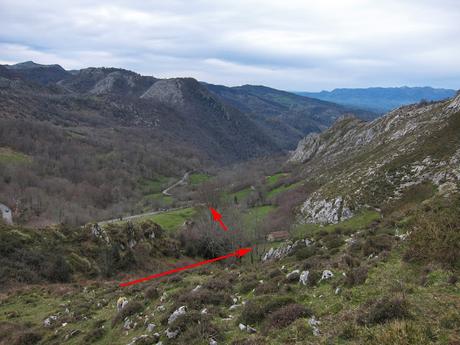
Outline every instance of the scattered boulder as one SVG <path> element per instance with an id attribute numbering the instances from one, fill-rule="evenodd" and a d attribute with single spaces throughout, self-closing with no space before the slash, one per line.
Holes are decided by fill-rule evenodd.
<path id="1" fill-rule="evenodd" d="M 128 303 L 128 299 L 125 297 L 120 297 L 117 301 L 117 311 L 120 312 Z"/>
<path id="2" fill-rule="evenodd" d="M 172 313 L 168 319 L 168 325 L 172 324 L 180 315 L 184 315 L 186 312 L 186 306 L 182 306 Z"/>
<path id="3" fill-rule="evenodd" d="M 211 338 L 209 342 L 209 345 L 217 345 L 218 344 L 217 341 Z"/>
<path id="4" fill-rule="evenodd" d="M 148 342 L 153 341 L 152 337 L 151 337 L 147 335 L 141 335 L 133 338 L 130 343 L 126 344 L 129 345 L 144 344 Z"/>
<path id="5" fill-rule="evenodd" d="M 248 325 L 246 326 L 246 330 L 249 334 L 253 334 L 257 332 L 258 331 L 254 328 Z"/>
<path id="6" fill-rule="evenodd" d="M 230 305 L 229 310 L 234 310 L 241 306 L 241 304 L 235 304 L 231 306 Z"/>
<path id="7" fill-rule="evenodd" d="M 300 271 L 298 270 L 294 270 L 286 275 L 286 279 L 291 282 L 296 281 L 298 281 L 300 278 Z"/>
<path id="8" fill-rule="evenodd" d="M 309 273 L 308 269 L 307 271 L 302 271 L 301 275 L 300 273 L 299 283 L 304 284 L 302 285 L 307 285 Z"/>
<path id="9" fill-rule="evenodd" d="M 134 328 L 134 322 L 128 318 L 125 318 L 123 327 L 125 330 L 129 330 L 133 328 Z"/>
<path id="10" fill-rule="evenodd" d="M 150 322 L 147 326 L 147 331 L 150 333 L 152 333 L 156 326 L 155 324 L 151 323 Z"/>
<path id="11" fill-rule="evenodd" d="M 56 322 L 58 318 L 58 316 L 54 315 L 53 315 L 49 316 L 49 317 L 45 319 L 43 323 L 45 327 L 52 327 Z"/>
<path id="12" fill-rule="evenodd" d="M 313 335 L 318 336 L 320 335 L 320 331 L 318 325 L 319 327 L 320 321 L 316 320 L 314 315 L 313 317 L 309 318 L 308 322 L 310 326 L 313 330 Z"/>
<path id="13" fill-rule="evenodd" d="M 322 274 L 321 280 L 325 280 L 329 279 L 333 277 L 333 275 L 332 271 L 328 270 L 324 270 Z"/>
<path id="14" fill-rule="evenodd" d="M 166 335 L 168 339 L 172 339 L 176 338 L 179 333 L 179 330 L 172 331 L 168 328 L 165 332 Z"/>
<path id="15" fill-rule="evenodd" d="M 202 288 L 202 286 L 201 285 L 197 285 L 193 290 L 192 288 L 192 292 L 196 292 Z"/>
<path id="16" fill-rule="evenodd" d="M 246 330 L 246 326 L 244 324 L 240 323 L 238 326 L 241 331 L 242 331 Z"/>

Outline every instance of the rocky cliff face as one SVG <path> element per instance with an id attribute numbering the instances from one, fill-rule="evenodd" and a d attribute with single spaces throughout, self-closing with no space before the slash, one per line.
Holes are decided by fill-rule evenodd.
<path id="1" fill-rule="evenodd" d="M 431 184 L 436 193 L 448 194 L 458 190 L 460 178 L 459 171 L 460 138 L 457 133 L 460 128 L 460 93 L 454 99 L 428 104 L 418 104 L 399 108 L 372 122 L 365 122 L 349 116 L 338 119 L 332 127 L 320 134 L 311 134 L 299 142 L 289 161 L 302 165 L 303 175 L 307 178 L 320 183 L 321 187 L 316 192 L 309 196 L 300 208 L 300 221 L 316 223 L 336 223 L 349 217 L 356 211 L 366 205 L 378 208 L 394 199 L 401 198 L 407 190 L 423 183 Z"/>

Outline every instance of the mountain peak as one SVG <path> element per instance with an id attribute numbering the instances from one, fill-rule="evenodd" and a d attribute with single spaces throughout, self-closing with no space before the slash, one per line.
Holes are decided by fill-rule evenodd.
<path id="1" fill-rule="evenodd" d="M 24 61 L 26 62 L 22 62 L 12 65 L 6 65 L 6 68 L 11 69 L 18 70 L 22 70 L 40 68 L 50 68 L 59 69 L 65 71 L 65 69 L 61 66 L 57 64 L 46 65 L 44 64 L 39 64 L 32 61 Z"/>

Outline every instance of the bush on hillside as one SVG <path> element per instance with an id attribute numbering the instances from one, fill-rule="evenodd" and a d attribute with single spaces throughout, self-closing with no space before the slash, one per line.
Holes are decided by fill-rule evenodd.
<path id="1" fill-rule="evenodd" d="M 360 267 L 354 268 L 347 272 L 345 279 L 345 281 L 346 285 L 350 287 L 358 285 L 364 284 L 366 280 L 368 275 L 368 271 L 367 267 Z"/>
<path id="2" fill-rule="evenodd" d="M 407 301 L 401 297 L 384 297 L 376 301 L 369 301 L 361 310 L 360 314 L 357 319 L 358 323 L 362 325 L 366 325 L 381 324 L 394 319 L 403 319 L 409 317 L 410 315 Z"/>
<path id="3" fill-rule="evenodd" d="M 126 317 L 131 316 L 142 311 L 144 307 L 143 306 L 140 302 L 136 301 L 129 301 L 127 305 L 119 312 L 115 316 L 112 321 L 112 327 L 126 318 Z"/>
<path id="4" fill-rule="evenodd" d="M 245 324 L 250 324 L 252 325 L 260 322 L 277 310 L 282 307 L 290 304 L 294 304 L 295 302 L 292 298 L 283 296 L 264 296 L 255 298 L 249 301 L 244 305 L 241 315 L 241 322 Z"/>
<path id="5" fill-rule="evenodd" d="M 457 197 L 453 200 L 442 200 L 432 207 L 418 210 L 414 216 L 413 220 L 409 227 L 408 247 L 404 258 L 409 261 L 413 260 L 429 262 L 437 262 L 451 266 L 460 266 L 460 197 Z"/>
<path id="6" fill-rule="evenodd" d="M 283 328 L 287 326 L 299 318 L 311 316 L 312 312 L 304 306 L 299 304 L 289 304 L 279 309 L 272 313 L 269 319 L 269 323 L 270 327 L 279 328 Z"/>

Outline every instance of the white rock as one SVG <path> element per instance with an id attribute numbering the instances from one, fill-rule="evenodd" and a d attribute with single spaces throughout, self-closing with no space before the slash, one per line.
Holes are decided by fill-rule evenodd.
<path id="1" fill-rule="evenodd" d="M 147 331 L 151 333 L 152 331 L 153 333 L 154 327 L 155 329 L 156 325 L 152 323 L 149 323 L 147 326 Z"/>
<path id="2" fill-rule="evenodd" d="M 192 291 L 193 292 L 195 292 L 201 289 L 203 287 L 201 285 L 197 285 Z"/>
<path id="3" fill-rule="evenodd" d="M 148 335 L 142 335 L 138 336 L 132 339 L 132 341 L 127 345 L 134 345 L 140 340 L 147 339 L 148 337 Z"/>
<path id="4" fill-rule="evenodd" d="M 171 332 L 169 328 L 165 331 L 165 333 L 168 339 L 172 339 L 176 337 L 177 337 L 178 333 L 179 335 L 179 330 L 172 331 Z"/>
<path id="5" fill-rule="evenodd" d="M 313 330 L 313 334 L 316 336 L 318 336 L 320 335 L 320 331 L 318 325 L 319 327 L 320 321 L 316 320 L 314 315 L 308 320 L 309 325 L 311 326 Z"/>
<path id="6" fill-rule="evenodd" d="M 200 313 L 203 315 L 208 314 L 208 309 L 207 308 L 203 308 Z"/>
<path id="7" fill-rule="evenodd" d="M 329 279 L 333 277 L 333 273 L 329 270 L 324 270 L 322 274 L 321 280 L 325 280 Z"/>
<path id="8" fill-rule="evenodd" d="M 286 279 L 291 280 L 298 279 L 300 276 L 300 272 L 299 270 L 295 270 L 291 272 L 286 275 Z"/>
<path id="9" fill-rule="evenodd" d="M 218 344 L 217 341 L 211 338 L 209 342 L 209 345 L 217 345 Z"/>
<path id="10" fill-rule="evenodd" d="M 246 327 L 246 331 L 250 334 L 256 333 L 257 331 L 256 329 L 251 327 L 252 326 L 247 325 Z"/>
<path id="11" fill-rule="evenodd" d="M 182 306 L 172 313 L 168 319 L 168 325 L 174 322 L 180 315 L 184 315 L 186 312 L 186 306 Z"/>
<path id="12" fill-rule="evenodd" d="M 231 306 L 230 305 L 229 310 L 234 310 L 241 306 L 240 304 L 235 304 Z"/>
<path id="13" fill-rule="evenodd" d="M 246 330 L 246 326 L 244 324 L 240 323 L 239 326 L 238 326 L 241 331 L 242 331 Z"/>
<path id="14" fill-rule="evenodd" d="M 132 322 L 129 318 L 125 318 L 123 328 L 126 330 L 131 330 L 129 329 L 133 328 L 133 320 Z"/>
<path id="15" fill-rule="evenodd" d="M 44 323 L 43 321 L 45 327 L 51 327 L 54 322 L 55 321 L 59 318 L 58 317 L 54 315 L 52 315 L 50 316 L 44 320 Z"/>
<path id="16" fill-rule="evenodd" d="M 299 282 L 304 285 L 307 285 L 309 273 L 308 269 L 307 271 L 303 271 L 300 275 Z"/>

